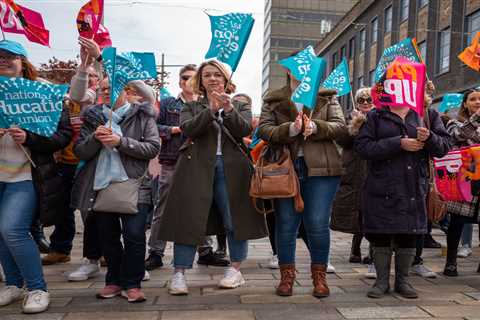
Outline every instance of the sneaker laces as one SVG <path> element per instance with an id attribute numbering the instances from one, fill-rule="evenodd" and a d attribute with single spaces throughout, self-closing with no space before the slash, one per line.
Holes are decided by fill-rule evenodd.
<path id="1" fill-rule="evenodd" d="M 174 287 L 178 287 L 180 286 L 185 287 L 185 278 L 184 274 L 180 272 L 176 272 L 172 278 L 172 286 Z"/>
<path id="2" fill-rule="evenodd" d="M 239 271 L 238 271 L 233 267 L 231 267 L 226 269 L 224 274 L 224 278 L 232 278 L 236 276 Z"/>
<path id="3" fill-rule="evenodd" d="M 36 304 L 40 304 L 44 291 L 40 290 L 36 290 L 29 292 L 29 294 L 27 296 L 27 303 L 31 303 L 32 301 L 36 303 Z"/>

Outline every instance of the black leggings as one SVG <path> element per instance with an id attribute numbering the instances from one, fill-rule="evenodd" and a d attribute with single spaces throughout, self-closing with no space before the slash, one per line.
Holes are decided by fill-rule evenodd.
<path id="1" fill-rule="evenodd" d="M 454 214 L 450 214 L 450 222 L 448 227 L 447 236 L 447 262 L 456 263 L 457 252 L 459 244 L 462 234 L 464 224 L 469 223 L 474 223 L 475 219 L 470 217 L 466 217 Z"/>
<path id="2" fill-rule="evenodd" d="M 364 235 L 369 242 L 370 242 L 373 247 L 388 247 L 409 248 L 416 248 L 417 239 L 417 235 L 413 234 L 376 234 L 368 233 Z"/>

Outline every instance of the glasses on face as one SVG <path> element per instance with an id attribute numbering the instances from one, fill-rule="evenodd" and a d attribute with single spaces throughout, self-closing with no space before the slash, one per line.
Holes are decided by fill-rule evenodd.
<path id="1" fill-rule="evenodd" d="M 359 98 L 357 99 L 357 103 L 362 104 L 371 104 L 373 102 L 372 98 L 368 97 L 370 98 Z"/>
<path id="2" fill-rule="evenodd" d="M 181 78 L 182 79 L 180 80 L 187 81 L 192 77 L 189 75 L 182 75 Z"/>

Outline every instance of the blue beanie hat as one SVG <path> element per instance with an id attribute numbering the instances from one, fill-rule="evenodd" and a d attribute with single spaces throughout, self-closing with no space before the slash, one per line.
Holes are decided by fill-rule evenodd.
<path id="1" fill-rule="evenodd" d="M 26 58 L 27 56 L 27 52 L 25 48 L 19 43 L 14 41 L 8 40 L 1 40 L 0 43 L 0 50 L 3 50 L 12 53 L 16 55 L 22 56 Z"/>

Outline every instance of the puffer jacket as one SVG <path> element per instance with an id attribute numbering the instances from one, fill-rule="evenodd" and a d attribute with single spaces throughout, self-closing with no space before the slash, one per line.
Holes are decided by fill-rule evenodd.
<path id="1" fill-rule="evenodd" d="M 142 104 L 133 104 L 120 124 L 123 135 L 120 144 L 117 149 L 120 153 L 122 163 L 129 178 L 140 178 L 145 174 L 148 167 L 149 160 L 155 158 L 160 150 L 160 146 L 158 130 L 156 125 L 154 109 L 149 103 Z M 95 138 L 94 134 L 98 126 L 103 125 L 107 122 L 102 112 L 103 105 L 98 105 L 89 109 L 84 117 L 84 121 L 79 138 L 74 147 L 74 151 L 77 157 L 84 162 L 78 171 L 72 191 L 72 207 L 87 211 L 91 211 L 96 197 L 96 193 L 93 189 L 93 185 L 98 157 L 103 145 Z"/>
<path id="2" fill-rule="evenodd" d="M 68 110 L 64 107 L 56 132 L 49 138 L 37 135 L 26 130 L 27 137 L 24 146 L 30 150 L 32 159 L 36 166 L 32 168 L 32 177 L 38 200 L 38 206 L 37 210 L 41 224 L 46 227 L 56 224 L 64 212 L 63 200 L 64 196 L 63 179 L 59 172 L 58 166 L 54 158 L 54 153 L 64 148 L 70 143 L 72 135 Z"/>
<path id="3" fill-rule="evenodd" d="M 300 134 L 294 137 L 290 137 L 289 132 L 291 123 L 295 121 L 298 113 L 295 105 L 290 99 L 292 93 L 290 87 L 287 86 L 283 88 L 267 94 L 264 98 L 264 103 L 260 119 L 258 134 L 260 138 L 266 141 L 273 146 L 280 146 L 285 145 L 289 147 L 291 153 L 292 159 L 296 159 L 300 147 L 303 147 L 304 157 L 308 170 L 308 176 L 341 176 L 345 171 L 342 165 L 341 154 L 341 148 L 333 141 L 347 134 L 347 129 L 344 117 L 343 112 L 335 97 L 336 91 L 332 90 L 321 89 L 318 94 L 317 101 L 317 105 L 313 111 L 311 118 L 317 127 L 317 132 L 311 135 L 305 140 L 303 135 Z M 310 115 L 310 110 L 304 109 L 304 113 Z"/>

